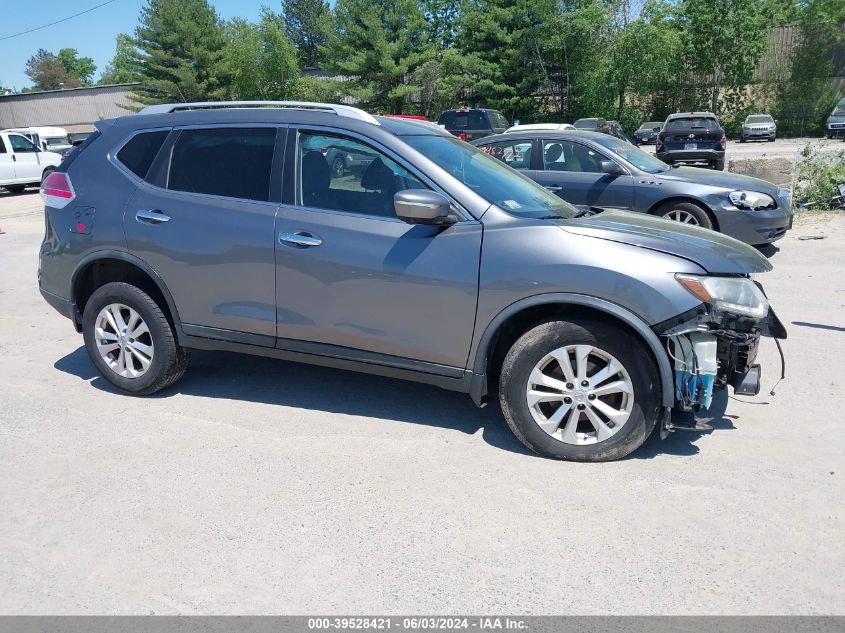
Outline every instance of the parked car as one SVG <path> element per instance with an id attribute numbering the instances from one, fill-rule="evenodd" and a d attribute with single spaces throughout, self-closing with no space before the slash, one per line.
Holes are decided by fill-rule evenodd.
<path id="1" fill-rule="evenodd" d="M 149 106 L 136 115 L 96 123 L 98 131 L 44 181 L 46 235 L 40 249 L 38 281 L 43 297 L 80 330 L 92 364 L 119 390 L 142 396 L 174 385 L 187 369 L 189 349 L 237 351 L 419 381 L 468 393 L 479 406 L 496 397 L 510 426 L 522 443 L 543 456 L 584 461 L 613 460 L 634 451 L 658 425 L 662 434 L 671 430 L 670 407 L 692 410 L 708 406 L 713 390 L 730 384 L 738 394 L 759 389 L 759 366 L 754 363 L 760 335 L 787 336 L 753 274 L 772 269 L 759 252 L 727 236 L 638 214 L 612 211 L 589 217 L 495 159 L 439 129 L 412 121 L 374 117 L 348 106 L 278 102 L 275 106 L 217 102 Z M 371 158 L 366 170 L 354 179 L 334 177 L 320 147 L 340 142 Z"/>
<path id="2" fill-rule="evenodd" d="M 531 131 L 562 131 L 575 129 L 573 125 L 565 123 L 537 123 L 533 124 L 520 124 L 512 126 L 505 131 L 505 133 Z"/>
<path id="3" fill-rule="evenodd" d="M 573 125 L 577 130 L 595 131 L 607 134 L 610 132 L 606 119 L 602 118 L 582 118 L 574 121 Z"/>
<path id="4" fill-rule="evenodd" d="M 75 146 L 79 145 L 83 143 L 87 137 L 91 135 L 91 132 L 74 132 L 69 134 L 71 145 Z"/>
<path id="5" fill-rule="evenodd" d="M 40 184 L 45 177 L 61 163 L 61 156 L 55 153 L 42 151 L 31 141 L 22 134 L 4 131 L 0 133 L 0 186 L 13 193 L 22 192 L 28 186 Z"/>
<path id="6" fill-rule="evenodd" d="M 635 139 L 637 144 L 652 144 L 656 143 L 660 130 L 662 129 L 663 123 L 658 121 L 651 121 L 642 123 L 635 133 Z"/>
<path id="7" fill-rule="evenodd" d="M 776 121 L 768 114 L 748 115 L 743 123 L 738 142 L 743 143 L 749 140 L 766 140 L 773 143 L 776 139 L 777 133 Z"/>
<path id="8" fill-rule="evenodd" d="M 827 119 L 825 125 L 825 134 L 827 138 L 841 137 L 845 137 L 845 98 L 842 98 L 837 104 Z"/>
<path id="9" fill-rule="evenodd" d="M 71 144 L 67 131 L 63 128 L 58 127 L 34 126 L 35 127 L 17 128 L 5 130 L 21 134 L 27 138 L 38 147 L 41 151 L 60 152 L 71 148 Z"/>
<path id="10" fill-rule="evenodd" d="M 492 134 L 503 133 L 510 125 L 506 118 L 498 111 L 480 108 L 461 108 L 444 111 L 436 122 L 450 133 L 465 141 L 476 139 Z"/>
<path id="11" fill-rule="evenodd" d="M 689 112 L 669 115 L 666 120 L 656 142 L 655 155 L 667 164 L 703 164 L 720 171 L 724 170 L 725 160 L 726 136 L 715 115 L 708 112 Z"/>
<path id="12" fill-rule="evenodd" d="M 590 207 L 617 208 L 649 214 L 687 224 L 716 230 L 752 245 L 769 243 L 783 237 L 793 222 L 790 196 L 777 186 L 756 178 L 689 167 L 671 167 L 653 156 L 623 141 L 596 132 L 532 133 L 528 132 L 488 137 L 473 143 L 487 153 L 501 160 L 572 204 Z"/>
<path id="13" fill-rule="evenodd" d="M 368 153 L 362 153 L 356 144 L 345 143 L 343 139 L 336 139 L 329 137 L 309 136 L 304 141 L 308 150 L 318 151 L 324 156 L 333 177 L 339 178 L 356 173 L 362 173 L 372 160 Z"/>

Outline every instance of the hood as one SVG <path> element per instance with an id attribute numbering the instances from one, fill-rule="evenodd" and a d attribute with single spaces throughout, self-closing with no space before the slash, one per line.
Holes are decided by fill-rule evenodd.
<path id="1" fill-rule="evenodd" d="M 746 274 L 769 271 L 773 268 L 769 261 L 754 248 L 735 239 L 710 230 L 671 221 L 641 213 L 635 213 L 618 210 L 608 210 L 596 215 L 568 220 L 560 225 L 562 229 L 570 233 L 632 245 L 672 255 L 692 261 L 710 273 L 719 274 Z"/>
<path id="2" fill-rule="evenodd" d="M 692 167 L 677 167 L 655 175 L 665 180 L 688 181 L 701 185 L 716 187 L 731 191 L 738 190 L 750 190 L 767 194 L 777 199 L 780 189 L 775 185 L 764 180 L 744 175 L 721 171 Z"/>

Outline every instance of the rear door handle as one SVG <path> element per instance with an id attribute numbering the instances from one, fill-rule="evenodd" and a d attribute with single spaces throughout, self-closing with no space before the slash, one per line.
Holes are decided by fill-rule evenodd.
<path id="1" fill-rule="evenodd" d="M 168 222 L 171 218 L 159 210 L 138 210 L 135 217 L 137 221 L 150 224 L 156 224 Z"/>
<path id="2" fill-rule="evenodd" d="M 561 186 L 555 185 L 551 185 L 549 186 L 545 186 L 545 190 L 546 189 L 551 192 L 555 193 L 560 191 L 564 188 Z"/>
<path id="3" fill-rule="evenodd" d="M 294 232 L 284 232 L 280 233 L 278 238 L 280 243 L 287 244 L 302 248 L 306 248 L 318 246 L 322 245 L 322 240 L 318 237 L 311 234 L 305 231 L 298 231 Z"/>

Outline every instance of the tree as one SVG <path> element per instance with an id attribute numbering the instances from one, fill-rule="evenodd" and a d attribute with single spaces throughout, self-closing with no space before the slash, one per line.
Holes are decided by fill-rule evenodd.
<path id="1" fill-rule="evenodd" d="M 427 41 L 425 17 L 417 0 L 337 0 L 334 12 L 334 27 L 324 51 L 331 54 L 329 68 L 344 76 L 342 88 L 370 108 L 395 113 L 404 113 L 410 96 L 419 92 L 419 86 L 412 83 L 412 78 L 421 65 L 430 58 L 430 48 Z"/>
<path id="2" fill-rule="evenodd" d="M 104 70 L 98 82 L 101 85 L 129 83 L 137 80 L 137 69 L 135 65 L 136 54 L 132 37 L 123 33 L 119 33 L 116 39 L 116 49 L 115 54 L 111 61 Z"/>
<path id="3" fill-rule="evenodd" d="M 283 19 L 265 8 L 258 23 L 252 24 L 240 18 L 233 19 L 227 26 L 227 32 L 229 39 L 225 57 L 231 79 L 231 96 L 236 99 L 249 100 L 262 100 L 287 99 L 298 95 L 299 69 L 297 51 L 285 35 L 285 23 Z"/>
<path id="4" fill-rule="evenodd" d="M 54 90 L 64 88 L 80 87 L 81 83 L 79 78 L 71 74 L 58 58 L 52 53 L 44 49 L 39 49 L 35 54 L 27 60 L 25 73 L 33 81 L 35 90 Z"/>
<path id="5" fill-rule="evenodd" d="M 299 52 L 301 67 L 306 68 L 317 68 L 322 60 L 320 50 L 326 43 L 331 27 L 331 10 L 326 0 L 282 0 L 282 9 L 286 36 Z"/>
<path id="6" fill-rule="evenodd" d="M 64 48 L 59 51 L 56 57 L 69 74 L 77 78 L 81 86 L 89 86 L 93 85 L 93 77 L 96 71 L 96 66 L 92 58 L 88 57 L 79 57 L 78 50 L 71 48 Z"/>
<path id="7" fill-rule="evenodd" d="M 133 62 L 144 85 L 137 93 L 137 100 L 144 104 L 158 103 L 172 101 L 183 102 L 221 99 L 227 97 L 229 80 L 225 73 L 224 52 L 227 42 L 220 19 L 207 0 L 148 0 L 141 10 L 140 23 L 135 32 Z"/>
<path id="8" fill-rule="evenodd" d="M 718 99 L 723 88 L 741 88 L 752 80 L 757 63 L 767 46 L 768 37 L 767 6 L 757 0 L 683 0 L 681 4 L 682 19 L 689 69 L 701 79 L 707 81 L 711 111 L 716 112 L 718 108 Z"/>

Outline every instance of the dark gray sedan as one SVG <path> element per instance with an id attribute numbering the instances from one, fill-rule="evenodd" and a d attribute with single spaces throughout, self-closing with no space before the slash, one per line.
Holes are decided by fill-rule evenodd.
<path id="1" fill-rule="evenodd" d="M 792 211 L 789 195 L 777 186 L 756 178 L 692 167 L 670 166 L 651 155 L 623 141 L 600 133 L 581 131 L 516 133 L 487 137 L 474 143 L 482 150 L 518 170 L 572 204 L 593 207 L 618 208 L 646 213 L 689 224 L 716 230 L 753 245 L 767 244 L 783 237 L 792 224 Z"/>

